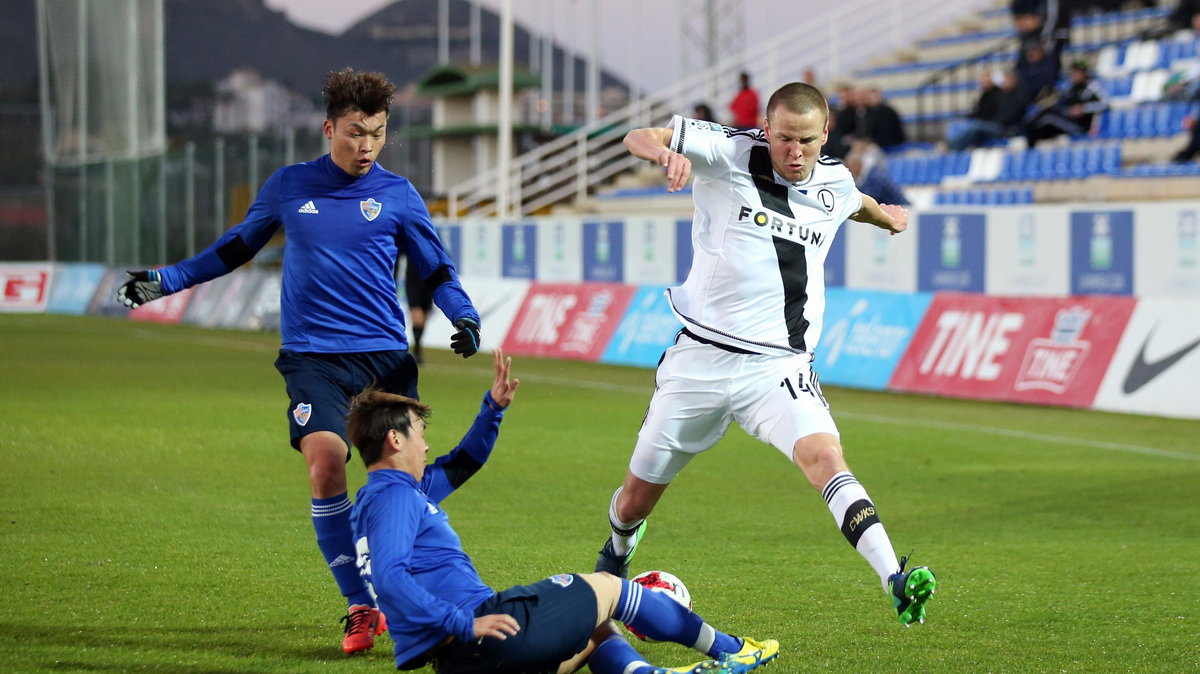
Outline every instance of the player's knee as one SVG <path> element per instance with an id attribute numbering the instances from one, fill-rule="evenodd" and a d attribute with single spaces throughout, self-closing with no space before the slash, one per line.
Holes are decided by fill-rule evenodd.
<path id="1" fill-rule="evenodd" d="M 836 436 L 822 433 L 802 438 L 796 442 L 793 451 L 793 460 L 815 487 L 820 488 L 836 473 L 846 469 L 842 448 Z"/>

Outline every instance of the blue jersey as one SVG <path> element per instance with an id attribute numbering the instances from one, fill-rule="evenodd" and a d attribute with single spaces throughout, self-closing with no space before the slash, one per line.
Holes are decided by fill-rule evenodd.
<path id="1" fill-rule="evenodd" d="M 471 428 L 456 449 L 427 466 L 420 484 L 409 473 L 389 468 L 369 471 L 366 484 L 358 491 L 351 517 L 357 547 L 359 568 L 376 595 L 379 608 L 386 617 L 398 667 L 422 655 L 450 635 L 469 643 L 473 638 L 474 610 L 495 592 L 483 583 L 439 504 L 488 459 L 497 437 L 503 410 L 495 408 L 489 392 Z"/>
<path id="2" fill-rule="evenodd" d="M 408 180 L 374 164 L 366 175 L 355 178 L 338 167 L 327 154 L 316 160 L 280 168 L 266 181 L 243 221 L 228 231 L 206 250 L 192 258 L 160 270 L 164 292 L 172 293 L 223 275 L 251 259 L 282 226 L 287 239 L 284 250 L 281 301 L 282 348 L 302 352 L 345 353 L 407 349 L 404 318 L 400 308 L 394 272 L 401 246 L 433 291 L 433 300 L 452 322 L 465 317 L 479 322 L 479 315 L 462 288 L 453 265 L 434 228 L 424 202 Z"/>

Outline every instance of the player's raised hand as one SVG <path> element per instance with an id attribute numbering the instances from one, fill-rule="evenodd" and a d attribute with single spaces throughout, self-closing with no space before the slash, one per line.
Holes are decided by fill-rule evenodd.
<path id="1" fill-rule="evenodd" d="M 681 190 L 686 186 L 691 174 L 691 161 L 682 154 L 672 151 L 668 148 L 664 148 L 656 159 L 657 163 L 666 170 L 668 192 L 673 192 Z"/>
<path id="2" fill-rule="evenodd" d="M 481 639 L 485 637 L 493 637 L 504 641 L 508 636 L 514 635 L 520 630 L 520 626 L 512 616 L 505 614 L 488 614 L 474 619 L 473 626 L 473 634 L 476 639 Z"/>
<path id="3" fill-rule="evenodd" d="M 907 209 L 901 206 L 888 204 L 880 204 L 880 209 L 890 217 L 892 221 L 891 225 L 885 228 L 889 230 L 893 235 L 905 231 L 907 228 L 909 213 Z"/>
<path id="4" fill-rule="evenodd" d="M 495 370 L 495 380 L 490 392 L 493 400 L 501 407 L 506 407 L 512 403 L 520 379 L 510 379 L 511 357 L 505 357 L 500 347 L 492 350 Z"/>
<path id="5" fill-rule="evenodd" d="M 119 302 L 132 309 L 163 296 L 160 276 L 157 270 L 126 271 L 131 278 L 118 289 L 117 298 Z"/>
<path id="6" fill-rule="evenodd" d="M 480 344 L 480 326 L 474 320 L 467 318 L 460 318 L 453 324 L 459 330 L 451 336 L 451 346 L 454 352 L 460 354 L 466 359 L 477 352 Z"/>

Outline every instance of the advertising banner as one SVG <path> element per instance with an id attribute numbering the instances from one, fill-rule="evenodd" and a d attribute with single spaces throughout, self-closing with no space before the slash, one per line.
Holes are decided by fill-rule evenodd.
<path id="1" fill-rule="evenodd" d="M 131 311 L 129 315 L 130 320 L 170 324 L 176 324 L 181 322 L 195 288 L 189 288 L 177 293 L 171 294 L 144 304 Z"/>
<path id="2" fill-rule="evenodd" d="M 245 306 L 249 302 L 252 289 L 247 287 L 250 277 L 244 271 L 236 270 L 234 272 L 221 276 L 192 288 L 194 292 L 182 318 L 183 322 L 209 327 L 229 327 L 242 312 Z"/>
<path id="3" fill-rule="evenodd" d="M 50 290 L 53 267 L 50 263 L 0 263 L 0 312 L 27 313 L 41 313 L 45 311 L 50 297 Z"/>
<path id="4" fill-rule="evenodd" d="M 673 236 L 676 232 L 674 218 L 663 216 L 630 216 L 625 219 L 625 263 L 624 282 L 631 285 L 669 285 L 675 283 L 677 262 L 674 258 L 676 245 Z"/>
<path id="5" fill-rule="evenodd" d="M 844 283 L 845 287 L 861 289 L 872 289 L 899 292 L 915 292 L 917 288 L 917 239 L 925 216 L 910 218 L 908 230 L 897 235 L 871 225 L 851 220 L 844 223 L 836 237 L 844 240 L 846 255 Z"/>
<path id="6" fill-rule="evenodd" d="M 671 310 L 665 294 L 666 286 L 640 286 L 637 291 L 601 359 L 604 363 L 655 368 L 667 346 L 672 344 L 682 325 Z"/>
<path id="7" fill-rule="evenodd" d="M 1105 410 L 1200 419 L 1200 398 L 1195 391 L 1200 378 L 1200 299 L 1144 298 L 1138 300 L 1136 308 L 1108 368 L 1095 401 L 1095 407 Z"/>
<path id="8" fill-rule="evenodd" d="M 583 281 L 588 282 L 606 282 L 619 283 L 623 282 L 624 264 L 624 222 L 619 220 L 615 221 L 583 222 L 583 244 L 582 249 Z"/>
<path id="9" fill-rule="evenodd" d="M 991 210 L 987 215 L 985 287 L 988 294 L 1006 296 L 1065 296 L 1070 294 L 1070 269 L 1066 261 L 1066 253 L 1070 248 L 1070 230 L 1067 207 L 1031 207 L 1010 206 Z"/>
<path id="10" fill-rule="evenodd" d="M 599 360 L 623 316 L 636 288 L 619 284 L 586 283 L 582 284 L 550 284 L 534 283 L 530 287 L 504 342 L 504 351 L 514 354 L 594 361 Z"/>
<path id="11" fill-rule="evenodd" d="M 517 223 L 501 225 L 502 269 L 503 276 L 509 278 L 520 278 L 532 280 L 538 278 L 538 226 L 530 223 Z"/>
<path id="12" fill-rule="evenodd" d="M 995 297 L 975 294 L 939 293 L 934 299 L 892 379 L 890 388 L 949 396 L 1083 407 L 1091 406 L 1101 380 L 1135 305 L 1133 299 L 1106 297 L 1042 298 Z"/>
<path id="13" fill-rule="evenodd" d="M 579 218 L 573 217 L 538 218 L 536 226 L 536 279 L 549 282 L 579 282 L 583 277 L 584 254 L 583 223 Z"/>
<path id="14" fill-rule="evenodd" d="M 74 315 L 81 315 L 86 313 L 88 306 L 107 270 L 102 264 L 92 263 L 68 263 L 56 265 L 51 285 L 51 291 L 46 310 L 51 313 Z"/>
<path id="15" fill-rule="evenodd" d="M 1133 222 L 1133 212 L 1129 210 L 1116 211 L 1072 212 L 1070 216 L 1071 236 L 1070 254 L 1071 268 L 1071 293 L 1078 295 L 1089 294 L 1130 295 L 1133 291 L 1133 261 L 1134 257 Z"/>
<path id="16" fill-rule="evenodd" d="M 983 213 L 926 213 L 921 215 L 918 237 L 918 291 L 933 291 L 983 292 L 985 288 L 985 249 L 986 243 L 985 228 L 986 219 Z"/>
<path id="17" fill-rule="evenodd" d="M 906 294 L 829 288 L 826 293 L 825 328 L 816 352 L 814 367 L 824 383 L 869 389 L 882 390 L 886 388 L 896 367 L 918 327 L 933 297 L 931 293 Z"/>
<path id="18" fill-rule="evenodd" d="M 1134 293 L 1141 297 L 1200 298 L 1200 202 L 1149 204 L 1138 208 L 1136 212 L 1136 227 L 1134 233 Z"/>
<path id="19" fill-rule="evenodd" d="M 503 344 L 505 335 L 509 332 L 514 319 L 524 300 L 530 282 L 518 279 L 504 279 L 468 276 L 461 278 L 462 285 L 481 317 L 480 351 L 485 354 L 494 348 Z M 434 348 L 449 349 L 451 337 L 456 330 L 435 304 L 428 317 L 422 341 L 422 345 Z M 413 338 L 408 310 L 404 308 L 409 331 L 408 335 L 410 342 Z"/>
<path id="20" fill-rule="evenodd" d="M 497 278 L 502 276 L 502 259 L 501 224 L 495 220 L 468 219 L 461 222 L 462 238 L 462 250 L 461 259 L 454 260 L 460 276 L 490 277 Z"/>
<path id="21" fill-rule="evenodd" d="M 119 287 L 129 279 L 124 269 L 107 269 L 103 277 L 97 285 L 96 290 L 88 306 L 87 314 L 119 318 L 127 318 L 131 312 L 127 307 L 119 303 L 116 294 Z"/>

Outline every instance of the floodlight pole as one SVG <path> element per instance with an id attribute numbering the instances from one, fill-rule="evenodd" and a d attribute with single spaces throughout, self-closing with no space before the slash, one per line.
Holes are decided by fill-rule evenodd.
<path id="1" fill-rule="evenodd" d="M 498 145 L 497 160 L 497 182 L 496 213 L 499 218 L 509 217 L 510 197 L 510 166 L 512 158 L 512 145 L 513 69 L 513 23 L 512 0 L 503 0 L 501 7 L 499 75 Z"/>

